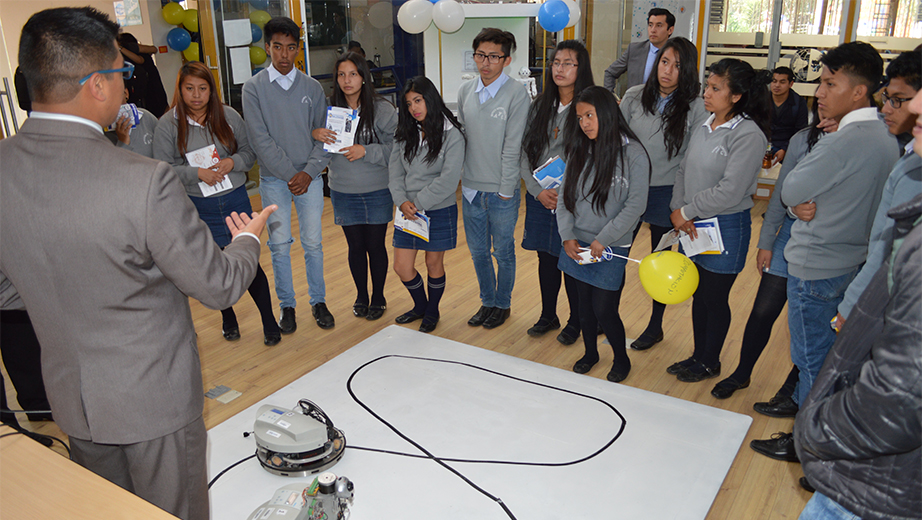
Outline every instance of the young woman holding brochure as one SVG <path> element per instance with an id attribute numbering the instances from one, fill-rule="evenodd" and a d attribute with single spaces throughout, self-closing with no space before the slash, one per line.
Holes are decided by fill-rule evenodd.
<path id="1" fill-rule="evenodd" d="M 187 62 L 179 71 L 172 107 L 160 119 L 154 134 L 153 152 L 154 158 L 171 164 L 185 187 L 202 220 L 207 224 L 217 244 L 224 249 L 230 242 L 232 237 L 224 219 L 233 212 L 250 214 L 252 210 L 245 185 L 247 173 L 254 164 L 255 154 L 249 145 L 245 124 L 241 116 L 232 108 L 221 103 L 211 71 L 202 62 Z M 256 275 L 248 290 L 260 313 L 264 332 L 264 345 L 271 346 L 280 343 L 281 332 L 273 313 L 267 277 L 261 267 L 257 267 Z M 209 169 L 190 165 L 187 154 L 213 145 L 220 161 Z M 239 326 L 233 307 L 222 310 L 222 330 L 225 340 L 232 341 L 240 338 Z M 201 183 L 211 187 L 228 180 L 232 183 L 230 189 L 206 196 L 202 190 Z"/>
<path id="2" fill-rule="evenodd" d="M 571 129 L 567 136 L 566 171 L 557 207 L 557 219 L 562 248 L 558 263 L 560 270 L 575 279 L 579 297 L 580 321 L 586 354 L 574 364 L 573 370 L 578 373 L 587 373 L 599 360 L 596 329 L 600 324 L 612 347 L 615 359 L 606 379 L 619 383 L 628 376 L 631 366 L 625 347 L 625 333 L 618 309 L 626 262 L 634 230 L 646 206 L 651 162 L 638 139 L 625 122 L 612 93 L 601 87 L 587 87 L 576 98 L 575 113 L 579 129 Z M 587 248 L 592 257 L 601 261 L 580 265 L 581 248 Z M 604 255 L 607 247 L 620 256 Z"/>
<path id="3" fill-rule="evenodd" d="M 330 196 L 334 212 L 334 223 L 342 227 L 348 246 L 348 263 L 358 293 L 352 309 L 354 316 L 371 320 L 379 319 L 387 309 L 384 288 L 388 267 L 388 258 L 385 246 L 385 237 L 392 214 L 393 203 L 388 187 L 388 162 L 390 158 L 394 132 L 397 126 L 397 114 L 393 105 L 375 93 L 372 76 L 364 58 L 357 53 L 347 52 L 337 60 L 334 67 L 335 80 L 329 106 L 358 110 L 359 120 L 355 133 L 355 143 L 332 155 L 329 165 Z M 314 139 L 330 144 L 336 141 L 336 133 L 323 127 L 311 132 Z M 372 289 L 370 299 L 368 289 L 368 274 L 370 270 Z"/>
<path id="4" fill-rule="evenodd" d="M 692 314 L 694 349 L 692 356 L 667 368 L 668 373 L 676 375 L 679 381 L 695 382 L 720 375 L 719 357 L 731 320 L 729 294 L 737 274 L 743 270 L 750 240 L 752 197 L 756 188 L 756 180 L 768 142 L 766 134 L 769 128 L 770 106 L 770 93 L 767 86 L 771 79 L 769 71 L 755 71 L 748 63 L 728 57 L 712 65 L 703 96 L 705 107 L 713 115 L 694 131 L 673 188 L 671 221 L 675 230 L 687 233 L 694 239 L 698 237 L 694 221 L 716 217 L 725 250 L 720 254 L 698 254 L 692 258 L 699 270 L 699 285 L 693 297 Z"/>
<path id="5" fill-rule="evenodd" d="M 394 231 L 394 270 L 410 293 L 415 307 L 394 319 L 397 323 L 404 324 L 422 319 L 419 331 L 429 333 L 435 329 L 440 317 L 439 303 L 445 289 L 444 251 L 456 248 L 458 211 L 456 195 L 465 154 L 465 139 L 459 122 L 445 105 L 436 87 L 425 76 L 418 76 L 408 81 L 401 94 L 398 112 L 398 124 L 389 165 L 390 178 L 389 187 L 391 195 L 400 212 L 408 219 L 415 220 L 418 212 L 424 212 L 429 221 L 429 241 L 399 230 Z M 428 276 L 428 297 L 421 277 L 415 267 L 416 253 L 424 250 Z"/>
<path id="6" fill-rule="evenodd" d="M 525 198 L 526 210 L 522 248 L 537 251 L 539 284 L 541 293 L 542 309 L 538 321 L 526 332 L 532 336 L 539 336 L 561 327 L 557 314 L 557 303 L 561 280 L 561 273 L 557 266 L 561 243 L 554 211 L 557 207 L 558 189 L 543 189 L 533 175 L 534 170 L 556 156 L 564 157 L 565 127 L 576 123 L 572 105 L 573 99 L 585 88 L 593 85 L 589 54 L 583 44 L 575 40 L 566 40 L 557 44 L 544 80 L 546 88 L 531 104 L 522 145 L 521 172 L 527 191 Z M 564 283 L 570 310 L 569 318 L 563 330 L 557 337 L 558 341 L 566 345 L 574 344 L 580 333 L 577 290 L 573 278 L 564 275 Z"/>

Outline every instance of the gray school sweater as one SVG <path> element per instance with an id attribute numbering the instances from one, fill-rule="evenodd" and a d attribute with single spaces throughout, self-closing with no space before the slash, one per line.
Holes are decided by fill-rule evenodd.
<path id="1" fill-rule="evenodd" d="M 341 154 L 331 154 L 328 177 L 330 189 L 343 193 L 366 193 L 386 189 L 388 185 L 388 165 L 398 119 L 396 110 L 391 103 L 383 99 L 375 101 L 375 116 L 374 129 L 378 138 L 378 142 L 369 142 L 361 136 L 356 137 L 356 144 L 360 144 L 365 147 L 366 155 L 360 159 L 351 162 Z"/>
<path id="2" fill-rule="evenodd" d="M 694 131 L 703 124 L 710 114 L 704 108 L 703 100 L 699 97 L 690 105 L 690 110 L 686 120 L 686 131 L 684 141 L 679 153 L 670 159 L 668 157 L 662 128 L 663 122 L 662 114 L 658 113 L 654 115 L 645 112 L 642 105 L 641 100 L 644 85 L 638 85 L 627 90 L 619 107 L 625 119 L 632 130 L 646 149 L 652 164 L 650 186 L 672 186 L 675 182 L 675 176 L 688 147 L 689 142 Z"/>
<path id="3" fill-rule="evenodd" d="M 706 125 L 699 126 L 693 133 L 684 158 L 676 174 L 671 205 L 672 211 L 682 208 L 687 219 L 705 219 L 720 215 L 727 215 L 750 209 L 754 205 L 751 196 L 756 190 L 757 177 L 769 141 L 755 122 L 739 117 L 730 121 L 728 127 L 722 125 L 713 131 Z"/>
<path id="4" fill-rule="evenodd" d="M 247 172 L 251 169 L 255 160 L 255 154 L 250 146 L 245 123 L 239 114 L 231 107 L 224 105 L 224 111 L 226 120 L 233 130 L 237 145 L 237 152 L 231 156 L 228 149 L 201 126 L 182 122 L 188 127 L 186 150 L 190 152 L 214 144 L 221 159 L 229 157 L 234 160 L 234 167 L 228 175 L 232 182 L 234 189 L 245 184 Z M 184 185 L 187 194 L 193 197 L 204 197 L 199 185 L 198 168 L 189 165 L 185 156 L 180 153 L 177 143 L 177 126 L 179 122 L 175 115 L 175 109 L 170 109 L 160 119 L 154 135 L 153 155 L 155 159 L 171 164 Z"/>
<path id="5" fill-rule="evenodd" d="M 299 172 L 304 171 L 315 180 L 329 163 L 329 154 L 323 150 L 323 142 L 312 140 L 311 133 L 313 129 L 321 127 L 325 124 L 327 101 L 320 83 L 299 71 L 291 87 L 286 91 L 275 82 L 269 83 L 268 68 L 249 79 L 242 88 L 243 113 L 250 141 L 259 162 L 261 176 L 276 177 L 287 182 Z"/>
<path id="6" fill-rule="evenodd" d="M 529 106 L 529 96 L 523 85 L 511 78 L 499 90 L 496 96 L 481 104 L 476 90 L 478 79 L 467 81 L 458 90 L 458 113 L 467 137 L 462 186 L 484 192 L 512 195 L 520 186 L 520 152 Z"/>
<path id="7" fill-rule="evenodd" d="M 425 140 L 421 143 L 413 160 L 409 162 L 405 159 L 403 142 L 393 146 L 389 162 L 389 189 L 396 207 L 410 200 L 419 209 L 425 211 L 440 209 L 456 204 L 456 194 L 461 175 L 465 152 L 465 138 L 459 130 L 446 121 L 446 128 L 450 126 L 444 133 L 442 147 L 437 159 L 430 165 L 424 159 L 429 150 Z"/>
<path id="8" fill-rule="evenodd" d="M 540 158 L 538 162 L 537 166 L 541 166 L 549 159 L 555 156 L 559 156 L 564 159 L 564 155 L 565 143 L 563 137 L 563 130 L 567 115 L 572 107 L 572 104 L 562 112 L 558 112 L 553 121 L 554 126 L 550 129 L 548 147 Z M 543 191 L 543 189 L 534 177 L 532 168 L 524 151 L 522 149 L 520 161 L 520 175 L 524 182 L 528 193 L 535 197 Z M 530 128 L 533 123 L 529 118 L 526 128 Z M 557 129 L 556 138 L 554 128 Z"/>
<path id="9" fill-rule="evenodd" d="M 127 145 L 121 142 L 117 137 L 114 131 L 106 132 L 106 135 L 114 139 L 114 143 L 117 147 L 125 149 L 146 157 L 153 158 L 153 142 L 155 130 L 159 120 L 150 112 L 143 108 L 138 107 L 140 118 L 138 125 L 129 131 L 130 143 Z"/>
<path id="10" fill-rule="evenodd" d="M 883 122 L 876 119 L 853 122 L 820 140 L 813 149 L 788 175 L 782 187 L 781 200 L 789 208 L 812 199 L 816 205 L 816 216 L 809 222 L 797 220 L 794 224 L 785 252 L 789 274 L 807 280 L 827 279 L 843 275 L 862 264 L 866 258 L 869 234 L 886 179 L 899 157 L 899 146 Z"/>
<path id="11" fill-rule="evenodd" d="M 783 163 L 765 214 L 763 218 L 763 222 L 758 241 L 758 249 L 772 251 L 777 234 L 787 215 L 787 207 L 782 203 L 781 198 L 782 187 L 788 175 L 806 155 L 808 151 L 808 136 L 811 128 L 809 126 L 794 134 L 790 139 Z"/>
<path id="12" fill-rule="evenodd" d="M 617 173 L 620 169 L 620 163 L 616 162 L 616 173 L 602 214 L 597 214 L 592 207 L 592 198 L 589 192 L 595 172 L 591 173 L 587 183 L 578 185 L 575 214 L 568 211 L 564 203 L 563 190 L 567 182 L 577 182 L 576 179 L 565 178 L 560 188 L 556 215 L 561 241 L 577 239 L 590 244 L 596 239 L 604 246 L 621 246 L 630 247 L 633 231 L 646 208 L 650 175 L 648 159 L 641 145 L 630 140 L 626 146 L 625 163 L 628 169 L 621 180 L 620 198 L 616 196 L 615 182 L 618 182 Z M 586 166 L 592 168 L 591 164 Z"/>

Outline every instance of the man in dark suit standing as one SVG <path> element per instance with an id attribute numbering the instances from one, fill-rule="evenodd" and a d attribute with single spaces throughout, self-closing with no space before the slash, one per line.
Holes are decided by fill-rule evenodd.
<path id="1" fill-rule="evenodd" d="M 676 20 L 675 16 L 668 10 L 661 8 L 652 8 L 648 14 L 648 41 L 631 43 L 625 53 L 605 70 L 604 77 L 604 87 L 609 90 L 614 90 L 618 78 L 627 71 L 627 84 L 626 89 L 644 83 L 649 75 L 655 68 L 655 58 L 658 51 L 673 33 Z"/>
<path id="2" fill-rule="evenodd" d="M 118 26 L 97 10 L 87 7 L 49 9 L 33 15 L 22 29 L 19 58 L 33 103 L 33 111 L 19 134 L 0 143 L 0 303 L 18 294 L 29 313 L 42 346 L 42 369 L 54 419 L 70 439 L 72 460 L 185 520 L 209 518 L 205 459 L 207 438 L 203 420 L 203 385 L 194 329 L 188 301 L 189 296 L 216 310 L 235 304 L 254 278 L 260 250 L 259 238 L 272 205 L 259 216 L 233 215 L 227 221 L 235 239 L 221 252 L 170 166 L 112 146 L 101 129 L 114 121 L 123 97 L 126 67 L 116 45 Z"/>

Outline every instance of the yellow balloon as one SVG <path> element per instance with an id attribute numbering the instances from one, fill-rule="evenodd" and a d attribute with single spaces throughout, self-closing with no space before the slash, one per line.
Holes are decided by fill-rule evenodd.
<path id="1" fill-rule="evenodd" d="M 197 61 L 200 59 L 199 52 L 199 44 L 195 42 L 192 42 L 187 49 L 183 50 L 183 54 L 187 61 Z"/>
<path id="2" fill-rule="evenodd" d="M 265 11 L 261 10 L 255 10 L 250 13 L 249 18 L 252 23 L 257 25 L 261 30 L 267 22 L 272 18 L 270 14 Z"/>
<path id="3" fill-rule="evenodd" d="M 667 250 L 651 254 L 644 258 L 639 267 L 639 275 L 642 285 L 646 291 L 654 300 L 668 305 L 681 303 L 693 295 L 698 286 L 699 280 L 699 274 L 695 265 L 689 258 L 682 254 Z"/>
<path id="4" fill-rule="evenodd" d="M 255 65 L 259 65 L 265 62 L 267 57 L 266 51 L 262 47 L 254 46 L 249 47 L 249 52 L 251 63 Z"/>
<path id="5" fill-rule="evenodd" d="M 198 24 L 198 11 L 195 9 L 189 9 L 184 11 L 183 15 L 183 19 L 182 23 L 185 28 L 191 32 L 198 32 L 199 27 Z"/>
<path id="6" fill-rule="evenodd" d="M 184 8 L 177 3 L 171 2 L 162 7 L 162 16 L 167 23 L 171 25 L 178 25 L 183 23 L 184 19 Z"/>

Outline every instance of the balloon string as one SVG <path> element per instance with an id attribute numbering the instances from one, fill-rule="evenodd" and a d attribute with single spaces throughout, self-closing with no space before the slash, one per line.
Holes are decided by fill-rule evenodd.
<path id="1" fill-rule="evenodd" d="M 618 257 L 627 260 L 635 262 L 639 264 L 641 263 L 641 261 L 629 257 L 616 254 L 611 252 L 605 251 L 604 253 L 603 251 L 603 255 L 606 259 L 610 259 L 613 257 Z"/>

